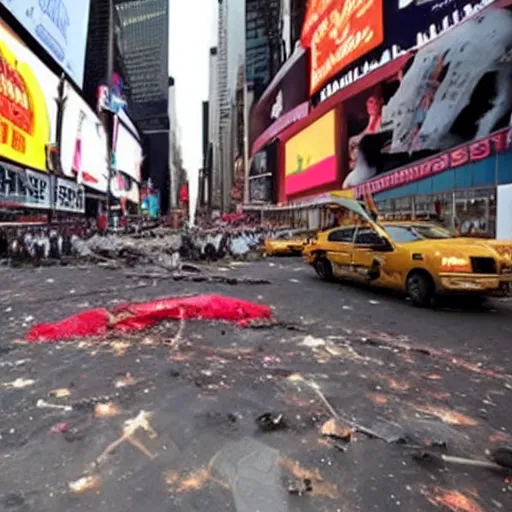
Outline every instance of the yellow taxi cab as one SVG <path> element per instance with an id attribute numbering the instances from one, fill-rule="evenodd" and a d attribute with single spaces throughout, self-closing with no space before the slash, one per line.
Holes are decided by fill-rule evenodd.
<path id="1" fill-rule="evenodd" d="M 298 232 L 294 233 L 283 233 L 275 237 L 269 237 L 264 240 L 264 256 L 283 256 L 287 255 L 294 256 L 301 255 L 303 249 L 313 237 L 312 232 Z"/>
<path id="2" fill-rule="evenodd" d="M 359 226 L 341 226 L 318 234 L 317 239 L 303 250 L 305 261 L 314 267 L 319 277 L 329 280 L 335 277 L 363 282 L 373 286 L 384 287 L 407 294 L 415 306 L 423 307 L 431 305 L 436 295 L 461 294 L 481 298 L 487 296 L 502 296 L 510 294 L 512 278 L 512 243 L 493 240 L 460 238 L 437 224 L 422 222 L 375 222 L 367 216 Z"/>

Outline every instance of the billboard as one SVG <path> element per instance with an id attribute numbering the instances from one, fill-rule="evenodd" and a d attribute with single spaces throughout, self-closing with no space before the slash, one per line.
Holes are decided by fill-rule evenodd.
<path id="1" fill-rule="evenodd" d="M 383 0 L 358 0 L 342 2 L 331 2 L 323 14 L 323 18 L 313 32 L 309 45 L 311 49 L 311 63 L 310 94 L 315 93 L 326 80 L 342 69 L 381 44 L 384 39 L 383 14 Z"/>
<path id="2" fill-rule="evenodd" d="M 278 142 L 273 142 L 260 151 L 255 154 L 252 159 L 249 171 L 248 185 L 249 199 L 250 203 L 271 203 L 275 201 L 276 195 L 275 179 L 277 164 Z"/>
<path id="3" fill-rule="evenodd" d="M 382 32 L 378 31 L 376 19 L 371 11 L 365 11 L 366 6 L 377 3 L 372 0 L 356 0 L 344 2 L 344 11 L 349 11 L 349 5 L 363 15 L 356 23 L 348 17 L 343 18 L 337 14 L 333 17 L 329 16 L 341 2 L 337 0 L 318 0 L 316 15 L 311 21 L 306 20 L 301 41 L 304 46 L 313 49 L 315 36 L 323 44 L 320 48 L 334 49 L 334 53 L 330 53 L 333 63 L 321 67 L 327 55 L 322 52 L 316 60 L 312 60 L 312 69 L 316 66 L 319 70 L 315 75 L 311 74 L 312 96 L 313 104 L 317 104 L 377 68 L 402 55 L 411 48 L 420 47 L 436 38 L 444 32 L 492 4 L 496 0 L 453 0 L 441 2 L 433 0 L 389 0 L 385 2 L 380 1 L 385 7 L 382 16 Z M 376 30 L 376 35 L 383 36 L 378 46 L 373 44 L 378 38 L 369 39 L 370 29 Z M 314 16 L 312 4 L 308 17 Z M 340 34 L 335 41 L 331 39 L 331 35 Z M 368 22 L 363 28 L 363 18 Z M 338 25 L 342 20 L 344 25 Z"/>
<path id="4" fill-rule="evenodd" d="M 512 108 L 512 11 L 503 9 L 489 8 L 419 49 L 393 79 L 376 85 L 347 100 L 344 105 L 344 116 L 348 138 L 348 147 L 341 147 L 339 153 L 346 156 L 345 168 L 349 171 L 343 183 L 344 188 L 355 187 L 399 167 L 404 180 L 409 176 L 425 177 L 425 173 L 439 172 L 453 166 L 450 162 L 461 165 L 460 158 L 469 162 L 471 153 L 463 145 L 486 138 L 492 133 L 507 127 Z M 437 158 L 438 153 L 457 147 L 462 149 L 443 159 Z M 391 181 L 387 178 L 379 181 L 379 190 L 388 182 L 398 186 L 403 181 L 395 178 Z M 421 160 L 421 171 L 416 172 L 414 163 Z"/>
<path id="5" fill-rule="evenodd" d="M 38 209 L 49 209 L 51 206 L 51 176 L 20 168 L 6 163 L 0 162 L 0 206 L 9 207 L 22 207 Z"/>
<path id="6" fill-rule="evenodd" d="M 81 89 L 83 84 L 84 68 L 89 16 L 90 0 L 2 0 L 5 6 Z"/>
<path id="7" fill-rule="evenodd" d="M 70 85 L 66 83 L 65 95 L 66 99 L 63 114 L 60 155 L 62 168 L 64 175 L 70 178 L 75 178 L 80 183 L 98 192 L 107 193 L 108 167 L 107 136 L 103 126 L 95 112 L 75 90 Z"/>
<path id="8" fill-rule="evenodd" d="M 300 50 L 293 57 L 294 61 L 280 78 L 276 76 L 262 96 L 251 108 L 249 122 L 250 144 L 253 154 L 293 122 L 309 114 L 309 87 L 307 79 L 309 74 L 309 61 L 307 52 Z"/>
<path id="9" fill-rule="evenodd" d="M 335 138 L 335 111 L 331 110 L 285 143 L 285 192 L 287 196 L 291 195 L 336 181 L 337 173 Z"/>
<path id="10" fill-rule="evenodd" d="M 141 181 L 142 149 L 141 144 L 125 125 L 118 121 L 115 123 L 113 144 L 114 164 L 115 169 L 122 172 L 138 183 Z"/>
<path id="11" fill-rule="evenodd" d="M 57 109 L 56 103 L 58 79 L 0 20 L 0 156 L 27 167 L 46 172 L 46 147 L 55 140 L 55 129 Z"/>

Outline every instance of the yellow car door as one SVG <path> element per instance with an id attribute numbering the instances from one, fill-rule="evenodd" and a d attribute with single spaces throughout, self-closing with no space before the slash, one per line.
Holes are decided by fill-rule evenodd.
<path id="1" fill-rule="evenodd" d="M 332 264 L 334 276 L 342 277 L 346 277 L 351 275 L 351 264 L 353 245 L 353 240 L 355 232 L 355 227 L 341 227 L 331 231 L 328 236 L 326 246 L 327 258 Z"/>
<path id="2" fill-rule="evenodd" d="M 357 229 L 354 239 L 354 247 L 352 252 L 351 263 L 353 275 L 359 280 L 372 284 L 386 286 L 387 275 L 385 266 L 388 256 L 392 253 L 393 249 L 390 243 L 379 234 L 371 227 L 364 226 Z"/>

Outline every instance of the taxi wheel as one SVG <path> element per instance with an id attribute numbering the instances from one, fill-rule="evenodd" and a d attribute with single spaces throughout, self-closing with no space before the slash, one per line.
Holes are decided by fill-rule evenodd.
<path id="1" fill-rule="evenodd" d="M 333 279 L 333 273 L 332 266 L 330 262 L 327 258 L 323 256 L 318 256 L 315 262 L 315 269 L 318 276 L 322 279 L 327 281 Z"/>
<path id="2" fill-rule="evenodd" d="M 431 277 L 425 272 L 414 271 L 408 277 L 406 286 L 408 295 L 414 306 L 419 307 L 427 307 L 432 305 L 434 296 L 434 286 Z"/>

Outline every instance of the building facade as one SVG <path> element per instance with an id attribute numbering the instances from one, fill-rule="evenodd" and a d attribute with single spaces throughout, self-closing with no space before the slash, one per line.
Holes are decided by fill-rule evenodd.
<path id="1" fill-rule="evenodd" d="M 209 86 L 208 103 L 209 107 L 208 124 L 209 148 L 206 168 L 208 172 L 209 194 L 209 205 L 212 210 L 220 210 L 220 172 L 219 149 L 219 117 L 218 84 L 218 51 L 217 47 L 211 47 L 209 54 Z"/>
<path id="2" fill-rule="evenodd" d="M 408 3 L 384 10 L 384 1 L 374 0 L 374 8 L 366 21 L 372 24 L 376 40 L 353 55 L 341 54 L 326 35 L 325 25 L 336 19 L 334 3 L 327 11 L 314 13 L 303 38 L 308 51 L 316 52 L 316 58 L 309 63 L 309 114 L 272 133 L 272 144 L 275 151 L 277 202 L 291 204 L 312 201 L 335 189 L 351 189 L 359 198 L 371 193 L 381 215 L 402 218 L 435 216 L 462 234 L 494 237 L 512 234 L 512 225 L 506 212 L 512 184 L 511 161 L 512 68 L 510 54 L 512 43 L 512 0 L 494 2 L 455 0 L 431 13 L 428 3 Z M 268 166 L 268 153 L 261 159 L 257 152 L 253 156 L 255 171 L 261 174 Z M 348 29 L 343 37 L 352 37 Z"/>

